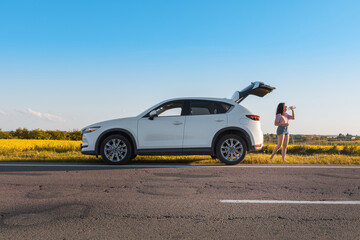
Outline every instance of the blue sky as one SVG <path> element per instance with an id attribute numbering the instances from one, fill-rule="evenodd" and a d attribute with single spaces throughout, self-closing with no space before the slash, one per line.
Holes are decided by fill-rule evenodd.
<path id="1" fill-rule="evenodd" d="M 274 92 L 263 98 L 249 97 L 242 104 L 261 117 L 264 133 L 275 133 L 274 114 L 277 104 L 282 101 L 297 106 L 296 119 L 291 125 L 290 133 L 305 134 L 327 134 L 350 133 L 360 135 L 360 113 L 358 105 L 360 101 L 360 1 L 354 1 L 219 1 L 90 1 L 43 1 L 39 0 L 9 1 L 0 0 L 0 128 L 10 131 L 19 127 L 64 130 L 79 129 L 94 122 L 121 117 L 134 116 L 158 102 L 169 98 L 186 96 L 231 97 L 234 91 L 242 89 L 252 81 L 262 81 L 276 87 Z"/>

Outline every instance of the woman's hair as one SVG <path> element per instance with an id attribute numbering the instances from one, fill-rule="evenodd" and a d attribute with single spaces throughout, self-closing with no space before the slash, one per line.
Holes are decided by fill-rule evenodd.
<path id="1" fill-rule="evenodd" d="M 277 115 L 278 114 L 282 114 L 283 112 L 285 103 L 279 103 L 277 107 L 276 114 Z"/>

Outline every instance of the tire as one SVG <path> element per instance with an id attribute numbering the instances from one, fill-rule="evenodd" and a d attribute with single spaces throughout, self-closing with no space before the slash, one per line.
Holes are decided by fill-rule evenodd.
<path id="1" fill-rule="evenodd" d="M 220 139 L 217 143 L 216 149 L 217 157 L 218 157 L 220 161 L 227 165 L 232 165 L 240 163 L 245 157 L 247 152 L 246 153 L 247 146 L 245 142 L 242 138 L 237 135 L 233 134 L 228 134 L 224 136 L 220 138 Z"/>
<path id="2" fill-rule="evenodd" d="M 101 155 L 104 162 L 108 164 L 126 164 L 130 161 L 133 154 L 132 148 L 130 143 L 127 138 L 121 135 L 111 135 L 104 140 L 101 145 Z"/>

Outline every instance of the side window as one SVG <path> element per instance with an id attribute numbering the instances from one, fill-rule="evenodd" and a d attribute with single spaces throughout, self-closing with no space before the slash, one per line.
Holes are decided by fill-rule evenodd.
<path id="1" fill-rule="evenodd" d="M 216 109 L 214 103 L 215 102 L 207 101 L 203 101 L 197 100 L 199 101 L 191 101 L 190 106 L 190 110 L 189 115 L 205 115 L 214 114 L 216 113 Z"/>
<path id="2" fill-rule="evenodd" d="M 181 116 L 182 111 L 183 107 L 183 101 L 176 101 L 174 102 L 170 102 L 163 105 L 156 109 L 157 112 L 159 117 L 170 116 Z"/>
<path id="3" fill-rule="evenodd" d="M 215 102 L 217 114 L 220 114 L 228 112 L 230 110 L 231 106 L 230 104 L 218 102 Z"/>

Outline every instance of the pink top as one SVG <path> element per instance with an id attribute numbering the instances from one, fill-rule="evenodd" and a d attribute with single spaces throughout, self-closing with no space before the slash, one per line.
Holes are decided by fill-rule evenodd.
<path id="1" fill-rule="evenodd" d="M 292 116 L 286 113 L 285 113 L 284 117 L 282 114 L 277 114 L 276 117 L 275 122 L 278 123 L 282 124 L 284 123 L 288 123 L 288 121 Z"/>

